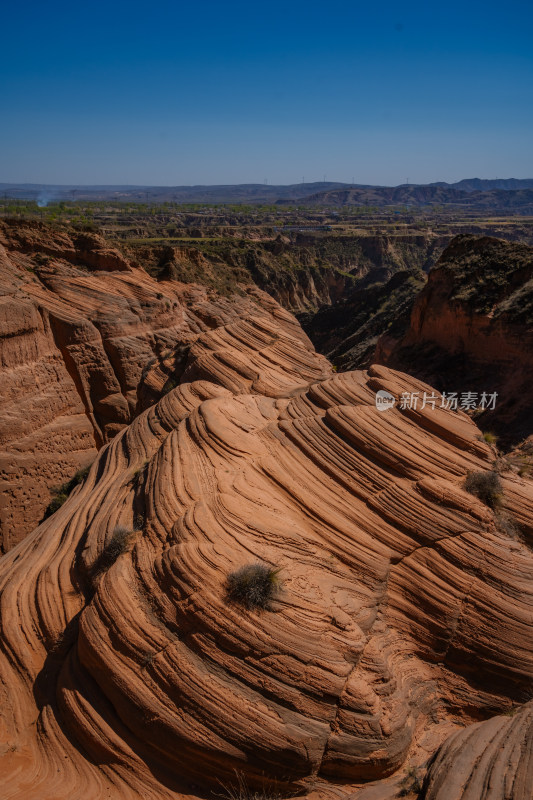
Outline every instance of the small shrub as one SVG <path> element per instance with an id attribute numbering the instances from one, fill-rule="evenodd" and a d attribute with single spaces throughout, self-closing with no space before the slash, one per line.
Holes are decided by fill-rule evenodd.
<path id="1" fill-rule="evenodd" d="M 133 536 L 133 531 L 125 526 L 117 526 L 114 530 L 111 538 L 96 561 L 93 570 L 93 577 L 97 577 L 106 572 L 115 563 L 119 556 L 126 552 Z"/>
<path id="2" fill-rule="evenodd" d="M 498 438 L 496 435 L 491 432 L 484 432 L 482 436 L 482 439 L 488 444 L 492 446 L 494 446 L 497 444 Z"/>
<path id="3" fill-rule="evenodd" d="M 139 478 L 145 471 L 149 463 L 149 459 L 145 459 L 139 467 L 134 470 L 133 475 L 134 478 Z"/>
<path id="4" fill-rule="evenodd" d="M 54 489 L 55 494 L 48 506 L 47 507 L 43 519 L 47 518 L 57 511 L 66 501 L 76 486 L 83 482 L 89 471 L 91 465 L 89 465 L 77 471 L 71 479 L 62 485 Z"/>
<path id="5" fill-rule="evenodd" d="M 499 456 L 499 457 L 495 459 L 492 465 L 492 469 L 500 475 L 506 472 L 511 471 L 512 467 L 512 463 L 508 457 Z"/>
<path id="6" fill-rule="evenodd" d="M 526 458 L 522 456 L 519 461 L 518 474 L 521 477 L 530 477 L 533 471 L 533 462 Z"/>
<path id="7" fill-rule="evenodd" d="M 147 653 L 146 653 L 142 659 L 141 660 L 141 668 L 145 668 L 151 664 L 152 664 L 155 654 L 155 652 L 151 651 Z"/>
<path id="8" fill-rule="evenodd" d="M 410 795 L 418 796 L 422 788 L 422 784 L 419 776 L 417 767 L 409 767 L 405 776 L 400 783 L 400 788 L 399 797 L 406 797 Z"/>
<path id="9" fill-rule="evenodd" d="M 62 487 L 67 493 L 69 495 L 77 485 L 82 484 L 89 472 L 91 467 L 91 463 L 77 471 L 73 477 Z"/>
<path id="10" fill-rule="evenodd" d="M 489 507 L 494 509 L 500 504 L 503 490 L 500 478 L 497 472 L 493 470 L 489 471 L 469 472 L 466 478 L 464 485 L 465 490 L 478 498 Z"/>
<path id="11" fill-rule="evenodd" d="M 142 531 L 142 528 L 143 530 L 145 524 L 145 520 L 144 515 L 139 513 L 134 518 L 134 527 L 135 531 Z"/>
<path id="12" fill-rule="evenodd" d="M 279 594 L 279 570 L 262 563 L 254 563 L 242 567 L 229 575 L 226 582 L 227 597 L 230 601 L 241 605 L 249 609 L 255 609 L 270 610 L 272 600 Z"/>
<path id="13" fill-rule="evenodd" d="M 268 782 L 263 781 L 262 785 L 258 788 L 254 788 L 248 785 L 246 778 L 243 773 L 235 771 L 236 779 L 234 783 L 229 785 L 221 784 L 222 792 L 217 795 L 224 800 L 280 800 L 292 795 L 285 790 L 282 794 L 276 785 Z"/>
<path id="14" fill-rule="evenodd" d="M 46 510 L 45 515 L 45 519 L 53 514 L 65 503 L 68 498 L 68 494 L 64 491 L 60 490 L 55 495 L 50 502 Z"/>
<path id="15" fill-rule="evenodd" d="M 141 375 L 141 381 L 144 381 L 148 375 L 152 366 L 156 363 L 158 359 L 155 356 L 153 357 L 147 361 L 142 370 Z"/>
<path id="16" fill-rule="evenodd" d="M 500 511 L 496 516 L 496 523 L 498 530 L 499 530 L 515 540 L 522 540 L 522 535 L 520 529 L 517 524 L 511 516 Z"/>

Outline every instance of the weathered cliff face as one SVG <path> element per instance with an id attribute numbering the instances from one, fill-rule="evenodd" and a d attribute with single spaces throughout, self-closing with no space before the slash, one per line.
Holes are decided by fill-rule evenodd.
<path id="1" fill-rule="evenodd" d="M 337 368 L 344 370 L 367 367 L 375 361 L 376 344 L 385 330 L 388 338 L 401 338 L 408 328 L 413 305 L 426 279 L 423 272 L 401 270 L 393 275 L 386 283 L 367 286 L 356 285 L 352 290 L 346 292 L 342 300 L 331 306 L 325 306 L 316 313 L 299 315 L 299 320 L 318 351 L 326 355 Z"/>
<path id="2" fill-rule="evenodd" d="M 279 234 L 275 240 L 251 241 L 237 238 L 199 242 L 194 246 L 161 246 L 139 245 L 130 248 L 132 257 L 155 276 L 203 283 L 225 292 L 237 282 L 246 283 L 251 281 L 274 297 L 282 306 L 296 313 L 315 312 L 322 307 L 334 304 L 350 295 L 352 289 L 386 282 L 398 271 L 428 270 L 436 261 L 449 237 L 431 233 L 417 234 L 377 234 L 329 235 L 293 232 L 289 235 Z"/>
<path id="3" fill-rule="evenodd" d="M 291 241 L 279 241 L 276 247 L 269 243 L 256 245 L 247 265 L 256 284 L 270 293 L 285 307 L 296 313 L 309 311 L 313 312 L 322 307 L 334 304 L 351 296 L 354 289 L 364 288 L 372 284 L 385 283 L 399 270 L 427 270 L 433 265 L 450 238 L 433 234 L 361 235 L 323 237 L 300 233 Z M 261 250 L 271 250 L 276 257 L 272 265 L 263 257 Z M 293 268 L 286 268 L 291 261 Z"/>
<path id="4" fill-rule="evenodd" d="M 4 552 L 38 524 L 51 498 L 51 489 L 67 482 L 79 468 L 92 462 L 98 449 L 134 418 L 138 404 L 137 391 L 143 369 L 152 361 L 160 362 L 179 346 L 184 357 L 189 346 L 203 331 L 258 312 L 269 315 L 295 334 L 304 337 L 296 321 L 267 295 L 252 287 L 226 298 L 201 286 L 151 278 L 143 269 L 132 266 L 126 257 L 95 234 L 56 231 L 42 224 L 0 224 L 0 267 L 2 284 L 0 302 L 0 466 L 2 481 L 2 506 L 0 514 L 0 548 Z"/>
<path id="5" fill-rule="evenodd" d="M 406 370 L 442 390 L 450 391 L 499 392 L 496 410 L 485 412 L 479 423 L 486 429 L 491 427 L 510 443 L 531 434 L 533 362 L 533 248 L 486 237 L 459 236 L 454 239 L 429 275 L 427 284 L 414 303 L 409 329 L 400 339 L 386 333 L 378 341 L 375 358 L 380 363 Z"/>
<path id="6" fill-rule="evenodd" d="M 383 367 L 334 375 L 327 361 L 315 353 L 301 333 L 276 314 L 258 313 L 204 330 L 191 346 L 179 383 L 103 447 L 86 480 L 50 518 L 0 560 L 0 614 L 4 639 L 0 650 L 2 757 L 0 764 L 5 797 L 23 800 L 174 798 L 216 791 L 240 774 L 248 787 L 271 781 L 282 795 L 296 788 L 356 798 L 367 781 L 395 780 L 409 764 L 420 765 L 457 730 L 520 703 L 532 680 L 533 552 L 501 526 L 496 513 L 462 488 L 468 470 L 490 470 L 495 455 L 466 414 L 437 409 L 376 411 L 375 392 L 382 389 L 395 396 L 428 388 L 408 376 Z M 248 608 L 228 600 L 225 581 L 231 572 L 258 560 L 278 570 L 279 592 L 267 609 Z M 502 475 L 503 501 L 528 543 L 533 541 L 533 482 L 511 471 Z M 156 393 L 168 379 L 154 363 L 143 380 Z"/>

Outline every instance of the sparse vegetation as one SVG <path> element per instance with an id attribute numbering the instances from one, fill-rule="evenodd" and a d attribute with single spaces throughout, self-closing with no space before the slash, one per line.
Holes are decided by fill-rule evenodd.
<path id="1" fill-rule="evenodd" d="M 482 439 L 488 444 L 492 446 L 496 446 L 498 439 L 498 438 L 494 433 L 490 432 L 484 432 L 482 435 Z"/>
<path id="2" fill-rule="evenodd" d="M 92 573 L 94 578 L 98 577 L 109 570 L 110 567 L 115 563 L 119 556 L 126 552 L 135 533 L 130 528 L 123 526 L 116 526 L 110 540 L 106 545 L 94 565 Z"/>
<path id="3" fill-rule="evenodd" d="M 510 515 L 500 511 L 496 516 L 496 525 L 499 530 L 515 540 L 522 540 L 522 535 L 520 529 L 515 521 Z"/>
<path id="4" fill-rule="evenodd" d="M 519 457 L 518 475 L 521 477 L 530 477 L 533 471 L 533 461 L 526 456 Z"/>
<path id="5" fill-rule="evenodd" d="M 145 519 L 143 514 L 139 513 L 134 518 L 134 529 L 137 531 L 141 531 L 144 527 L 145 523 Z"/>
<path id="6" fill-rule="evenodd" d="M 164 395 L 168 393 L 177 387 L 177 383 L 175 379 L 171 378 L 169 378 L 164 385 L 161 391 L 162 395 Z"/>
<path id="7" fill-rule="evenodd" d="M 282 793 L 276 785 L 270 782 L 263 781 L 262 785 L 258 788 L 253 788 L 248 785 L 246 778 L 242 773 L 235 771 L 236 778 L 234 784 L 221 784 L 222 791 L 217 795 L 225 800 L 281 800 L 282 797 L 288 797 L 286 790 Z"/>
<path id="8" fill-rule="evenodd" d="M 47 518 L 53 514 L 65 503 L 68 498 L 68 494 L 64 491 L 58 490 L 50 502 L 45 512 L 44 518 Z"/>
<path id="9" fill-rule="evenodd" d="M 228 600 L 250 609 L 270 610 L 272 602 L 279 593 L 280 588 L 279 577 L 279 570 L 262 563 L 256 562 L 242 567 L 229 575 L 226 582 L 226 590 Z"/>
<path id="10" fill-rule="evenodd" d="M 57 511 L 66 501 L 76 486 L 77 486 L 84 481 L 90 469 L 91 464 L 78 470 L 70 480 L 53 490 L 54 496 L 50 502 L 46 510 L 43 518 L 46 519 Z"/>
<path id="11" fill-rule="evenodd" d="M 150 665 L 153 661 L 155 655 L 155 651 L 150 651 L 145 654 L 141 661 L 141 668 L 144 668 Z"/>
<path id="12" fill-rule="evenodd" d="M 90 471 L 91 465 L 88 465 L 78 470 L 68 483 L 65 484 L 64 487 L 67 493 L 70 494 L 76 486 L 82 483 L 85 479 Z"/>
<path id="13" fill-rule="evenodd" d="M 400 786 L 399 797 L 418 796 L 422 788 L 422 784 L 418 772 L 418 768 L 413 766 L 408 768 L 405 776 L 401 781 Z"/>
<path id="14" fill-rule="evenodd" d="M 503 492 L 503 489 L 499 475 L 495 470 L 488 471 L 475 471 L 469 472 L 464 483 L 464 487 L 466 491 L 475 496 L 492 509 L 496 508 L 500 505 Z"/>
<path id="15" fill-rule="evenodd" d="M 500 475 L 506 472 L 509 472 L 512 468 L 511 460 L 506 456 L 498 456 L 494 461 L 492 465 L 492 469 Z"/>
<path id="16" fill-rule="evenodd" d="M 133 477 L 136 479 L 143 475 L 149 463 L 149 459 L 145 459 L 139 467 L 135 469 L 133 473 Z"/>

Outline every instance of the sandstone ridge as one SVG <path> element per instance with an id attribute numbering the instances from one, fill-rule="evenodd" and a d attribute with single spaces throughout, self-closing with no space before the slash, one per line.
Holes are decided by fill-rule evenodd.
<path id="1" fill-rule="evenodd" d="M 218 791 L 239 773 L 251 787 L 267 779 L 283 793 L 365 796 L 386 797 L 387 788 L 411 763 L 422 768 L 440 745 L 444 745 L 427 779 L 437 800 L 441 764 L 453 763 L 455 743 L 464 727 L 521 705 L 533 679 L 533 645 L 530 630 L 533 603 L 532 482 L 513 473 L 502 475 L 504 508 L 520 525 L 523 540 L 510 537 L 492 510 L 461 488 L 467 471 L 490 470 L 495 455 L 466 414 L 437 409 L 376 411 L 375 391 L 422 391 L 429 388 L 404 374 L 383 367 L 338 374 L 275 312 L 224 323 L 201 333 L 191 346 L 180 382 L 104 445 L 88 476 L 64 505 L 0 561 L 2 775 L 6 800 L 172 798 Z M 224 587 L 228 573 L 257 559 L 279 570 L 280 592 L 270 611 L 253 611 L 228 602 Z M 511 722 L 531 751 L 532 730 L 519 727 L 529 712 L 519 711 Z M 156 365 L 145 381 L 155 394 L 163 380 Z M 108 558 L 118 529 L 127 531 L 124 547 Z M 502 764 L 506 776 L 516 766 Z"/>
<path id="2" fill-rule="evenodd" d="M 262 317 L 311 346 L 294 318 L 258 288 L 244 285 L 236 295 L 224 297 L 199 285 L 170 280 L 155 280 L 97 234 L 52 229 L 46 225 L 22 222 L 14 224 L 0 223 L 0 399 L 3 410 L 0 425 L 0 471 L 2 478 L 2 509 L 0 513 L 0 550 L 5 552 L 41 521 L 54 489 L 69 480 L 79 468 L 91 463 L 101 445 L 132 421 L 138 409 L 138 389 L 145 370 L 161 364 L 178 349 L 185 365 L 189 347 L 201 333 L 242 318 Z"/>

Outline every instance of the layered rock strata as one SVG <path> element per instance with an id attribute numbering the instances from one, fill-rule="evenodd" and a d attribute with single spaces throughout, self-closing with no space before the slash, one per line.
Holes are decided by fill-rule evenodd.
<path id="1" fill-rule="evenodd" d="M 138 408 L 138 389 L 145 370 L 164 361 L 179 348 L 182 367 L 186 365 L 188 348 L 201 333 L 239 319 L 262 315 L 288 333 L 307 341 L 296 320 L 256 287 L 244 287 L 239 294 L 226 298 L 195 284 L 153 279 L 141 268 L 132 266 L 125 256 L 97 235 L 55 231 L 46 226 L 0 224 L 0 405 L 0 467 L 2 507 L 0 514 L 0 550 L 5 552 L 40 522 L 55 490 L 70 479 L 78 469 L 92 463 L 100 446 L 133 420 Z M 171 380 L 178 381 L 174 364 Z"/>
<path id="2" fill-rule="evenodd" d="M 219 791 L 239 774 L 249 787 L 272 784 L 280 794 L 331 786 L 337 796 L 366 794 L 412 763 L 423 765 L 443 742 L 465 726 L 520 704 L 533 679 L 533 552 L 500 525 L 498 514 L 462 489 L 467 472 L 491 470 L 495 455 L 467 415 L 444 410 L 375 409 L 375 391 L 425 391 L 429 387 L 385 367 L 334 375 L 325 360 L 267 315 L 234 322 L 203 333 L 194 343 L 179 385 L 142 413 L 102 449 L 87 478 L 60 509 L 0 561 L 0 616 L 3 635 L 0 659 L 4 797 L 40 800 L 87 798 L 173 798 Z M 257 560 L 279 570 L 280 592 L 269 610 L 250 610 L 228 601 L 225 588 L 228 573 Z M 503 502 L 526 538 L 532 534 L 533 482 L 510 473 L 502 475 Z M 119 528 L 130 532 L 112 561 L 108 558 Z M 439 800 L 439 760 L 433 768 L 433 797 Z"/>

